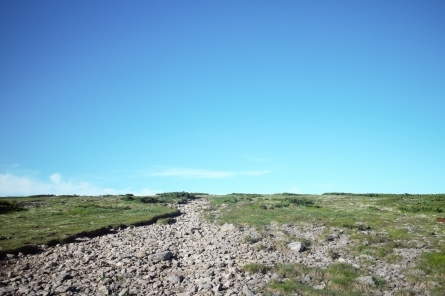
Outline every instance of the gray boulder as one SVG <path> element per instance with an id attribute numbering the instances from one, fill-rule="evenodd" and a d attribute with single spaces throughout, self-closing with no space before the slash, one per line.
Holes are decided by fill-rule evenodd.
<path id="1" fill-rule="evenodd" d="M 158 252 L 154 254 L 148 256 L 147 259 L 149 260 L 157 263 L 157 262 L 170 260 L 173 256 L 172 252 L 168 251 L 161 251 L 163 252 Z"/>
<path id="2" fill-rule="evenodd" d="M 302 252 L 306 250 L 306 248 L 303 243 L 299 242 L 293 242 L 289 244 L 288 243 L 288 248 L 291 250 L 299 252 Z"/>

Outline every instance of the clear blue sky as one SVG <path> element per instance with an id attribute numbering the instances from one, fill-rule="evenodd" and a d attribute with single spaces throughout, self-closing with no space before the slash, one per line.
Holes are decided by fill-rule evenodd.
<path id="1" fill-rule="evenodd" d="M 221 194 L 234 192 L 271 193 L 283 192 L 314 193 L 332 192 L 443 193 L 445 187 L 445 1 L 191 1 L 0 1 L 0 196 L 52 193 L 85 194 L 125 193 L 146 194 L 169 191 L 195 191 Z"/>

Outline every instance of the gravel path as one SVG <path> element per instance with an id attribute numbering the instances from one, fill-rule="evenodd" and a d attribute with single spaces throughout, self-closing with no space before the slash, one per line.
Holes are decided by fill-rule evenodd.
<path id="1" fill-rule="evenodd" d="M 408 251 L 399 264 L 390 264 L 371 258 L 350 257 L 342 252 L 350 243 L 347 236 L 338 229 L 334 229 L 326 242 L 312 244 L 311 252 L 300 252 L 286 248 L 279 250 L 267 248 L 287 233 L 314 241 L 324 231 L 324 227 L 315 227 L 311 225 L 298 229 L 290 225 L 270 226 L 267 237 L 250 228 L 236 228 L 231 225 L 220 226 L 203 221 L 199 216 L 199 211 L 208 207 L 206 200 L 196 200 L 187 204 L 178 206 L 183 214 L 176 218 L 177 222 L 171 225 L 154 224 L 147 226 L 126 228 L 104 236 L 93 238 L 81 238 L 76 242 L 49 248 L 37 255 L 20 256 L 1 263 L 3 271 L 0 280 L 0 295 L 183 295 L 262 295 L 256 291 L 268 283 L 277 274 L 247 274 L 241 268 L 248 263 L 262 263 L 270 266 L 280 263 L 298 262 L 311 267 L 326 267 L 334 262 L 329 253 L 333 250 L 339 253 L 341 257 L 334 260 L 348 263 L 359 269 L 364 259 L 374 261 L 368 269 L 370 274 L 379 274 L 388 280 L 388 290 L 375 295 L 394 295 L 395 291 L 406 288 L 413 288 L 414 284 L 408 283 L 400 275 L 401 268 L 409 266 L 418 254 Z M 318 289 L 324 289 L 327 283 L 313 282 L 305 275 L 301 275 L 301 280 Z M 259 248 L 245 241 L 247 235 L 258 238 L 266 248 Z"/>

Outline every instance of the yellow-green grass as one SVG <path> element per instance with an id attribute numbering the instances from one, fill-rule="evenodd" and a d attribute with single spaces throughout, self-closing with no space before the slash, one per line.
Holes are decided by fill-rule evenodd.
<path id="1" fill-rule="evenodd" d="M 103 232 L 107 229 L 123 226 L 140 225 L 153 222 L 160 218 L 164 218 L 178 214 L 178 210 L 156 203 L 144 203 L 138 198 L 130 200 L 117 196 L 96 197 L 88 196 L 77 196 L 73 197 L 51 197 L 1 198 L 3 203 L 8 202 L 20 206 L 18 208 L 0 213 L 0 255 L 19 250 L 28 245 L 37 245 L 54 244 L 67 241 L 80 234 L 86 235 Z"/>
<path id="2" fill-rule="evenodd" d="M 440 246 L 445 237 L 445 230 L 444 223 L 437 222 L 436 218 L 445 217 L 445 212 L 435 211 L 437 209 L 445 208 L 445 195 L 439 197 L 394 195 L 378 197 L 347 195 L 287 195 L 283 194 L 269 195 L 232 195 L 212 197 L 211 202 L 212 206 L 220 210 L 221 214 L 215 222 L 220 223 L 233 223 L 239 225 L 246 225 L 261 228 L 272 223 L 285 224 L 311 224 L 342 228 L 356 239 L 377 243 L 398 242 L 398 246 L 413 240 L 421 241 L 430 246 Z M 356 223 L 361 223 L 369 227 L 369 229 L 360 228 Z M 210 212 L 208 216 L 213 219 L 217 217 Z M 427 207 L 430 202 L 435 207 Z"/>

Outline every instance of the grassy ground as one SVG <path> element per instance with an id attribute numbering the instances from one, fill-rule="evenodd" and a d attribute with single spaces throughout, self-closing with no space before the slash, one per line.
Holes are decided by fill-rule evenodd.
<path id="1" fill-rule="evenodd" d="M 333 193 L 319 196 L 314 195 L 279 194 L 271 195 L 247 194 L 232 194 L 224 196 L 216 196 L 211 199 L 211 205 L 206 217 L 218 223 L 229 223 L 252 226 L 262 230 L 271 223 L 278 224 L 313 225 L 339 228 L 349 235 L 353 243 L 347 251 L 355 256 L 366 255 L 394 264 L 401 258 L 393 252 L 395 248 L 425 248 L 431 252 L 425 252 L 413 270 L 404 270 L 405 274 L 414 280 L 426 283 L 434 282 L 434 286 L 431 290 L 432 294 L 442 295 L 440 291 L 445 288 L 445 222 L 445 195 L 397 195 L 369 194 L 365 195 Z M 345 291 L 342 282 L 358 276 L 345 271 L 345 266 L 341 265 L 339 270 L 332 272 L 328 270 L 311 270 L 321 279 L 337 284 L 321 291 L 314 290 L 292 276 L 284 282 L 272 281 L 269 287 L 272 290 L 280 291 L 284 294 L 298 292 L 303 295 L 365 295 L 367 292 L 353 285 Z M 344 270 L 345 275 L 337 280 L 332 280 L 335 275 L 341 275 Z M 260 266 L 247 266 L 259 270 L 266 270 Z M 376 286 L 383 283 L 376 277 Z M 330 231 L 320 234 L 328 236 Z M 220 213 L 216 214 L 213 210 L 218 209 Z M 298 266 L 299 271 L 304 267 Z"/>
<path id="2" fill-rule="evenodd" d="M 104 197 L 76 196 L 5 198 L 0 198 L 0 254 L 5 254 L 27 245 L 34 245 L 53 244 L 67 240 L 82 232 L 92 232 L 106 228 L 143 224 L 155 220 L 159 217 L 163 218 L 176 214 L 177 210 L 166 206 L 161 202 L 181 202 L 192 197 L 179 194 L 171 194 L 154 197 L 137 198 L 131 195 L 123 196 L 108 196 Z"/>

